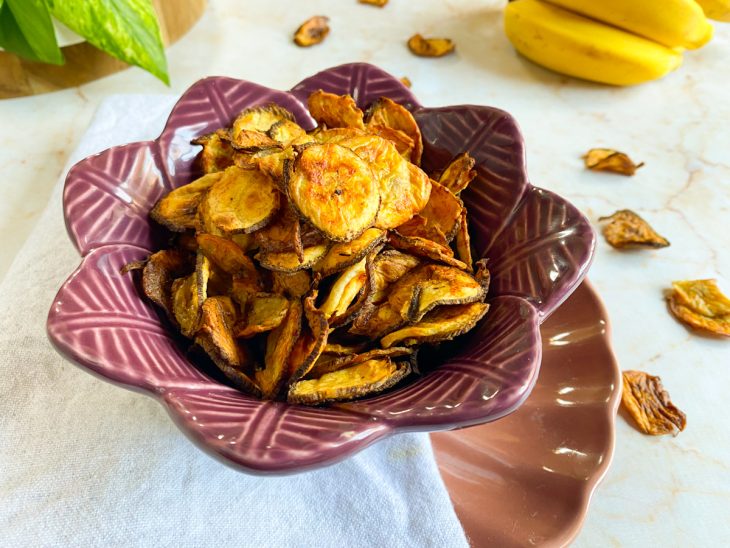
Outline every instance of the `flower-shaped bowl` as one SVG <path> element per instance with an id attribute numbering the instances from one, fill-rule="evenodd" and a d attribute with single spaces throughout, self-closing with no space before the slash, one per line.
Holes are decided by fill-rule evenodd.
<path id="1" fill-rule="evenodd" d="M 82 256 L 81 264 L 60 289 L 49 312 L 47 327 L 52 344 L 68 359 L 111 382 L 149 394 L 160 401 L 183 432 L 203 450 L 233 466 L 252 473 L 298 472 L 338 461 L 393 433 L 453 429 L 495 420 L 512 412 L 526 399 L 538 375 L 541 353 L 539 325 L 577 287 L 588 269 L 596 239 L 587 219 L 565 199 L 528 183 L 523 140 L 513 117 L 493 107 L 467 105 L 432 108 L 423 107 L 399 80 L 372 65 L 349 63 L 309 77 L 287 92 L 270 89 L 250 82 L 222 77 L 205 78 L 188 89 L 174 107 L 162 134 L 155 140 L 117 146 L 82 160 L 69 171 L 64 190 L 64 213 L 69 235 Z M 315 408 L 254 399 L 232 388 L 212 372 L 191 362 L 181 341 L 151 305 L 140 297 L 132 276 L 119 274 L 122 265 L 143 258 L 162 244 L 158 230 L 148 218 L 148 211 L 167 191 L 192 181 L 197 175 L 194 159 L 201 148 L 190 144 L 191 139 L 229 124 L 243 108 L 275 102 L 289 109 L 305 129 L 315 125 L 306 108 L 307 95 L 318 89 L 353 96 L 361 108 L 384 95 L 410 108 L 422 129 L 424 144 L 423 168 L 428 172 L 442 168 L 451 157 L 467 150 L 477 161 L 477 176 L 462 196 L 470 214 L 472 243 L 477 257 L 488 257 L 492 280 L 489 296 L 490 311 L 475 329 L 430 355 L 430 365 L 422 376 L 384 394 L 354 402 Z"/>

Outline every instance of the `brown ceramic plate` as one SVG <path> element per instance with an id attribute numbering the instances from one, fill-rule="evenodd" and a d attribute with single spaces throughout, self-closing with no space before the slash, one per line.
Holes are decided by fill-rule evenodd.
<path id="1" fill-rule="evenodd" d="M 608 318 L 599 297 L 588 282 L 584 281 L 571 297 L 542 324 L 543 358 L 538 380 L 530 396 L 518 410 L 500 421 L 466 429 L 431 434 L 438 464 L 460 520 L 473 546 L 560 546 L 569 543 L 580 530 L 592 493 L 605 473 L 613 455 L 615 418 L 620 396 L 620 372 L 611 348 Z"/>

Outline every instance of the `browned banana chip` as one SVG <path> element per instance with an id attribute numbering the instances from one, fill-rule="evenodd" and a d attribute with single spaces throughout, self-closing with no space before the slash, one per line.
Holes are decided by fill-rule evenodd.
<path id="1" fill-rule="evenodd" d="M 627 176 L 633 176 L 637 170 L 645 164 L 643 163 L 636 164 L 624 153 L 609 149 L 595 148 L 588 151 L 583 157 L 586 168 L 596 171 L 606 171 Z"/>
<path id="2" fill-rule="evenodd" d="M 290 273 L 286 272 L 272 271 L 273 292 L 286 295 L 292 298 L 300 298 L 309 292 L 312 286 L 312 278 L 310 274 L 306 269 Z"/>
<path id="3" fill-rule="evenodd" d="M 352 344 L 342 344 L 328 340 L 328 341 L 323 351 L 323 353 L 329 354 L 336 357 L 356 354 L 363 351 L 366 347 L 366 343 Z"/>
<path id="4" fill-rule="evenodd" d="M 258 293 L 249 295 L 245 309 L 245 319 L 243 323 L 238 325 L 236 329 L 235 336 L 241 338 L 249 338 L 259 333 L 273 330 L 281 324 L 285 317 L 289 308 L 290 302 L 286 297 L 273 293 Z"/>
<path id="5" fill-rule="evenodd" d="M 373 261 L 372 283 L 373 285 L 371 299 L 372 304 L 380 304 L 387 296 L 387 290 L 392 284 L 421 263 L 420 259 L 414 256 L 392 249 L 388 249 L 379 254 Z"/>
<path id="6" fill-rule="evenodd" d="M 235 150 L 244 152 L 253 153 L 271 149 L 282 149 L 281 144 L 273 139 L 265 132 L 254 130 L 248 130 L 242 129 L 235 133 L 231 133 L 230 139 L 231 145 Z"/>
<path id="7" fill-rule="evenodd" d="M 357 0 L 362 4 L 366 4 L 375 6 L 380 7 L 384 7 L 388 2 L 388 0 Z"/>
<path id="8" fill-rule="evenodd" d="M 286 120 L 293 122 L 295 121 L 294 115 L 286 109 L 275 104 L 269 104 L 269 105 L 254 107 L 243 110 L 234 121 L 231 128 L 231 136 L 234 141 L 240 131 L 249 131 L 268 132 L 273 125 L 279 122 Z"/>
<path id="9" fill-rule="evenodd" d="M 219 181 L 223 174 L 221 171 L 207 174 L 193 182 L 173 190 L 158 201 L 150 212 L 150 217 L 158 223 L 173 231 L 180 232 L 195 228 L 198 207 L 209 188 Z"/>
<path id="10" fill-rule="evenodd" d="M 418 56 L 425 57 L 440 57 L 452 53 L 455 49 L 455 45 L 452 40 L 445 38 L 425 38 L 419 34 L 415 34 L 408 40 L 407 45 L 411 52 Z"/>
<path id="11" fill-rule="evenodd" d="M 352 303 L 365 286 L 367 281 L 366 263 L 368 259 L 364 258 L 363 259 L 344 270 L 338 277 L 331 287 L 326 299 L 319 308 L 319 309 L 329 321 L 336 317 L 342 317 L 350 307 Z M 331 321 L 332 325 L 337 325 L 342 322 Z"/>
<path id="12" fill-rule="evenodd" d="M 480 282 L 468 273 L 457 268 L 440 265 L 428 264 L 416 268 L 401 278 L 393 285 L 388 297 L 388 304 L 398 311 L 403 319 L 412 322 L 418 321 L 427 313 L 439 305 L 466 304 L 485 300 L 486 294 L 486 289 Z"/>
<path id="13" fill-rule="evenodd" d="M 306 131 L 294 121 L 286 119 L 279 121 L 272 125 L 268 131 L 268 136 L 281 145 L 286 147 L 295 142 L 301 143 L 307 136 Z"/>
<path id="14" fill-rule="evenodd" d="M 431 190 L 431 182 L 427 175 L 419 168 L 403 158 L 391 142 L 376 135 L 368 134 L 339 140 L 339 144 L 351 150 L 370 165 L 371 170 L 378 183 L 381 201 L 375 224 L 376 228 L 387 229 L 394 228 L 406 222 L 415 214 L 420 212 L 428 202 Z"/>
<path id="15" fill-rule="evenodd" d="M 386 97 L 381 97 L 368 108 L 366 116 L 366 123 L 369 130 L 375 127 L 382 126 L 404 132 L 413 142 L 413 149 L 410 160 L 416 165 L 420 165 L 423 148 L 422 137 L 420 129 L 411 112 L 401 105 Z"/>
<path id="16" fill-rule="evenodd" d="M 369 165 L 350 149 L 335 144 L 309 145 L 297 158 L 291 169 L 285 172 L 285 186 L 287 194 L 293 205 L 302 217 L 328 238 L 335 241 L 351 241 L 359 236 L 374 223 L 380 204 L 380 195 L 378 182 L 374 177 Z"/>
<path id="17" fill-rule="evenodd" d="M 280 194 L 274 182 L 268 175 L 256 170 L 246 170 L 233 166 L 227 168 L 220 180 L 210 188 L 199 209 L 201 224 L 204 229 L 213 226 L 226 233 L 249 233 L 265 226 L 273 217 L 279 208 Z"/>
<path id="18" fill-rule="evenodd" d="M 329 356 L 324 359 L 319 359 L 307 376 L 310 378 L 318 378 L 327 373 L 354 366 L 372 359 L 393 358 L 410 355 L 414 349 L 403 347 L 393 347 L 386 349 L 375 349 L 364 353 L 347 355 L 339 357 L 333 356 Z"/>
<path id="19" fill-rule="evenodd" d="M 487 312 L 489 305 L 485 303 L 477 302 L 471 304 L 453 305 L 439 307 L 427 314 L 419 322 L 392 332 L 381 339 L 381 345 L 384 349 L 399 344 L 405 346 L 411 346 L 427 342 L 437 342 L 452 339 L 472 329 L 476 324 Z"/>
<path id="20" fill-rule="evenodd" d="M 349 242 L 338 243 L 333 245 L 324 257 L 313 266 L 312 271 L 320 273 L 323 277 L 340 271 L 360 261 L 376 247 L 384 241 L 386 236 L 386 232 L 377 228 L 369 228 L 357 238 Z"/>
<path id="21" fill-rule="evenodd" d="M 208 234 L 198 234 L 196 238 L 199 250 L 225 272 L 234 276 L 238 276 L 257 277 L 256 267 L 251 259 L 247 256 L 241 248 L 232 241 L 221 237 Z"/>
<path id="22" fill-rule="evenodd" d="M 348 332 L 349 334 L 366 336 L 370 339 L 377 339 L 397 329 L 407 323 L 398 310 L 393 307 L 387 301 L 377 305 L 368 302 L 363 306 L 361 312 L 355 318 Z"/>
<path id="23" fill-rule="evenodd" d="M 291 302 L 284 321 L 268 335 L 266 345 L 264 369 L 257 371 L 255 376 L 265 398 L 274 399 L 279 395 L 287 380 L 288 372 L 288 359 L 301 331 L 303 311 L 301 301 L 296 300 Z"/>
<path id="24" fill-rule="evenodd" d="M 324 256 L 329 248 L 329 244 L 319 244 L 303 248 L 303 254 L 301 260 L 296 252 L 268 252 L 260 251 L 255 257 L 263 268 L 276 271 L 285 272 L 293 272 L 309 268 Z"/>
<path id="25" fill-rule="evenodd" d="M 279 212 L 275 219 L 265 227 L 255 233 L 255 240 L 259 249 L 264 252 L 293 252 L 297 253 L 298 257 L 302 258 L 303 250 L 300 222 L 299 218 L 294 210 L 288 206 L 284 206 Z"/>
<path id="26" fill-rule="evenodd" d="M 335 144 L 340 144 L 342 141 L 353 138 L 368 135 L 366 131 L 352 127 L 342 128 L 335 128 L 323 129 L 323 126 L 319 126 L 310 134 L 315 143 L 324 144 L 328 143 Z"/>
<path id="27" fill-rule="evenodd" d="M 162 250 L 151 255 L 144 266 L 142 274 L 142 288 L 145 295 L 153 302 L 165 310 L 170 318 L 174 318 L 172 307 L 171 287 L 174 278 L 186 275 L 192 268 L 185 253 L 175 250 Z"/>
<path id="28" fill-rule="evenodd" d="M 367 128 L 369 133 L 379 136 L 389 141 L 393 144 L 400 155 L 407 161 L 411 161 L 414 148 L 414 140 L 404 132 L 400 130 L 384 126 L 374 125 L 369 125 Z"/>
<path id="29" fill-rule="evenodd" d="M 450 265 L 459 268 L 463 270 L 467 270 L 467 265 L 461 261 L 453 257 L 453 252 L 451 249 L 426 239 L 418 237 L 408 237 L 401 235 L 396 232 L 389 232 L 388 236 L 388 240 L 391 246 L 397 249 L 422 257 L 424 257 Z"/>
<path id="30" fill-rule="evenodd" d="M 451 241 L 458 230 L 462 212 L 464 208 L 463 202 L 445 187 L 435 181 L 431 181 L 432 187 L 430 197 L 428 202 L 420 213 L 422 217 L 426 218 L 429 224 L 438 228 L 446 237 L 447 241 Z"/>
<path id="31" fill-rule="evenodd" d="M 338 95 L 321 90 L 317 90 L 308 97 L 308 108 L 312 117 L 320 124 L 324 125 L 328 128 L 351 128 L 364 129 L 363 114 L 362 110 L 358 108 L 353 98 L 349 95 Z"/>
<path id="32" fill-rule="evenodd" d="M 471 249 L 471 244 L 470 235 L 468 229 L 467 209 L 463 208 L 461 213 L 459 225 L 455 238 L 455 245 L 457 258 L 466 264 L 469 271 L 473 271 L 473 259 Z"/>
<path id="33" fill-rule="evenodd" d="M 287 161 L 293 161 L 295 157 L 295 153 L 293 147 L 289 147 L 283 150 L 274 149 L 266 150 L 254 154 L 252 160 L 258 169 L 270 176 L 281 188 L 283 184 L 284 172 Z"/>
<path id="34" fill-rule="evenodd" d="M 620 210 L 607 217 L 600 217 L 598 221 L 609 221 L 603 228 L 603 233 L 606 240 L 611 246 L 618 249 L 625 248 L 647 247 L 652 248 L 660 248 L 670 246 L 670 242 L 661 236 L 642 218 L 637 214 L 630 210 Z"/>
<path id="35" fill-rule="evenodd" d="M 246 348 L 238 344 L 233 336 L 231 327 L 235 321 L 235 308 L 229 297 L 220 296 L 207 298 L 202 306 L 201 313 L 200 325 L 195 336 L 195 342 L 204 349 L 213 361 L 238 389 L 256 396 L 260 395 L 260 389 L 253 380 L 244 372 L 244 368 L 250 368 L 252 360 L 250 355 Z"/>
<path id="36" fill-rule="evenodd" d="M 711 279 L 704 280 L 688 280 L 672 282 L 673 290 L 668 297 L 670 311 L 681 321 L 694 328 L 708 333 L 730 337 L 730 300 L 720 290 L 715 280 Z"/>
<path id="37" fill-rule="evenodd" d="M 432 223 L 429 223 L 427 219 L 419 214 L 416 214 L 412 219 L 396 228 L 397 232 L 405 236 L 412 237 L 418 237 L 430 240 L 445 247 L 449 244 L 448 240 L 440 228 Z"/>
<path id="38" fill-rule="evenodd" d="M 410 88 L 412 87 L 412 83 L 410 79 L 406 76 L 404 76 L 400 78 L 400 81 L 405 87 Z"/>
<path id="39" fill-rule="evenodd" d="M 191 143 L 197 145 L 202 145 L 203 149 L 200 154 L 199 159 L 200 165 L 204 173 L 211 173 L 225 170 L 229 166 L 233 165 L 234 150 L 228 141 L 221 138 L 220 130 L 210 134 L 204 135 L 192 140 Z"/>
<path id="40" fill-rule="evenodd" d="M 321 43 L 329 33 L 330 29 L 328 25 L 329 18 L 325 16 L 314 16 L 303 23 L 294 33 L 294 43 L 301 47 L 309 47 Z"/>
<path id="41" fill-rule="evenodd" d="M 477 172 L 474 168 L 475 164 L 475 160 L 467 153 L 462 153 L 455 157 L 442 172 L 439 177 L 438 182 L 446 188 L 456 195 L 463 191 L 476 176 Z"/>
<path id="42" fill-rule="evenodd" d="M 210 260 L 198 253 L 195 272 L 184 278 L 178 278 L 172 284 L 171 290 L 173 315 L 183 335 L 191 339 L 198 327 L 201 305 L 207 299 L 208 285 L 210 274 Z"/>
<path id="43" fill-rule="evenodd" d="M 234 234 L 229 237 L 235 244 L 245 252 L 247 252 L 256 248 L 255 238 L 254 234 Z"/>
<path id="44" fill-rule="evenodd" d="M 644 433 L 652 435 L 677 434 L 686 427 L 686 415 L 671 402 L 669 395 L 663 387 L 660 378 L 640 371 L 624 371 L 622 375 L 623 379 L 622 402 L 624 407 L 634 420 L 638 429 Z"/>
<path id="45" fill-rule="evenodd" d="M 291 386 L 287 398 L 290 403 L 313 405 L 339 401 L 344 401 L 381 392 L 395 385 L 408 375 L 410 371 L 410 365 L 406 362 L 393 363 L 389 358 L 369 360 L 355 366 L 326 374 L 317 379 L 299 381 Z"/>
<path id="46" fill-rule="evenodd" d="M 307 322 L 289 358 L 289 365 L 290 377 L 288 384 L 295 382 L 305 376 L 312 368 L 322 353 L 327 343 L 329 327 L 326 317 L 321 311 L 317 310 L 314 304 L 317 294 L 316 290 L 304 300 L 304 312 Z"/>

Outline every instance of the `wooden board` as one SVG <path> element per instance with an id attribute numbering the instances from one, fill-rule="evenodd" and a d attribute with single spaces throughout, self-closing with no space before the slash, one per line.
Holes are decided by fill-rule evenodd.
<path id="1" fill-rule="evenodd" d="M 38 94 L 65 88 L 77 86 L 124 69 L 130 65 L 116 59 L 87 43 L 83 42 L 78 44 L 61 48 L 66 60 L 65 64 L 59 66 L 25 60 L 11 53 L 0 51 L 0 99 Z M 162 37 L 166 46 L 173 43 L 183 36 L 201 16 L 206 6 L 206 0 L 152 0 L 159 17 Z"/>

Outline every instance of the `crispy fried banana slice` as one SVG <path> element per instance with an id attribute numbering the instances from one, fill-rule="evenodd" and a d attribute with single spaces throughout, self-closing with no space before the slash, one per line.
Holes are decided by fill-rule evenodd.
<path id="1" fill-rule="evenodd" d="M 165 310 L 170 318 L 174 319 L 171 289 L 174 278 L 187 275 L 192 268 L 187 258 L 187 254 L 177 250 L 162 250 L 151 255 L 144 266 L 142 274 L 142 288 L 145 295 L 153 302 Z"/>
<path id="2" fill-rule="evenodd" d="M 400 131 L 407 135 L 413 143 L 413 149 L 409 159 L 416 165 L 420 165 L 423 148 L 422 136 L 420 129 L 411 112 L 401 105 L 386 97 L 382 97 L 371 105 L 367 111 L 365 119 L 367 128 L 372 131 L 376 126 L 384 127 Z"/>
<path id="3" fill-rule="evenodd" d="M 343 316 L 365 285 L 367 280 L 366 265 L 366 258 L 363 259 L 344 270 L 333 284 L 326 299 L 319 309 L 325 316 L 329 320 L 338 316 Z M 336 325 L 340 322 L 331 322 Z"/>
<path id="4" fill-rule="evenodd" d="M 275 104 L 264 105 L 245 109 L 237 116 L 232 125 L 231 130 L 231 138 L 235 141 L 238 134 L 243 131 L 256 131 L 265 133 L 269 131 L 274 124 L 284 121 L 296 122 L 293 114 L 285 108 Z"/>
<path id="5" fill-rule="evenodd" d="M 471 249 L 471 244 L 470 235 L 468 229 L 467 209 L 465 208 L 461 211 L 459 226 L 455 238 L 455 245 L 457 258 L 467 265 L 467 268 L 470 272 L 473 271 L 473 259 Z"/>
<path id="6" fill-rule="evenodd" d="M 395 385 L 409 374 L 410 368 L 408 362 L 393 363 L 389 358 L 369 360 L 352 367 L 325 374 L 318 379 L 300 381 L 292 385 L 288 394 L 288 402 L 293 403 L 313 405 L 337 401 L 344 401 L 381 392 Z"/>
<path id="7" fill-rule="evenodd" d="M 306 270 L 300 270 L 292 273 L 287 272 L 273 271 L 271 272 L 273 288 L 273 292 L 295 298 L 301 298 L 309 292 L 312 286 L 312 278 L 310 273 Z"/>
<path id="8" fill-rule="evenodd" d="M 244 252 L 241 248 L 232 241 L 221 237 L 202 233 L 196 236 L 199 251 L 219 267 L 225 272 L 233 276 L 241 277 L 258 278 L 256 268 L 253 262 Z"/>
<path id="9" fill-rule="evenodd" d="M 212 226 L 225 233 L 249 233 L 264 227 L 273 217 L 279 208 L 280 194 L 274 182 L 268 175 L 256 170 L 246 170 L 233 166 L 227 168 L 220 180 L 211 187 L 200 205 L 199 212 L 203 229 Z"/>
<path id="10" fill-rule="evenodd" d="M 313 266 L 312 270 L 319 273 L 325 277 L 345 269 L 360 261 L 368 254 L 385 240 L 386 234 L 383 230 L 376 228 L 369 228 L 358 237 L 350 242 L 337 243 L 330 248 L 326 255 Z"/>
<path id="11" fill-rule="evenodd" d="M 300 221 L 298 216 L 294 210 L 288 206 L 284 206 L 274 220 L 265 227 L 257 231 L 254 236 L 258 247 L 262 252 L 295 252 L 298 257 L 302 258 L 303 250 Z"/>
<path id="12" fill-rule="evenodd" d="M 475 162 L 474 158 L 465 152 L 455 157 L 440 174 L 438 182 L 454 194 L 457 195 L 467 187 L 472 180 L 476 177 Z"/>
<path id="13" fill-rule="evenodd" d="M 670 311 L 682 322 L 694 328 L 708 333 L 730 337 L 730 300 L 722 293 L 714 279 L 690 280 L 672 282 L 673 289 L 668 296 Z"/>
<path id="14" fill-rule="evenodd" d="M 305 142 L 307 135 L 305 130 L 294 121 L 286 119 L 277 122 L 271 126 L 267 133 L 269 137 L 284 147 L 288 147 L 294 143 L 302 144 Z"/>
<path id="15" fill-rule="evenodd" d="M 486 303 L 477 302 L 469 304 L 444 306 L 437 308 L 425 316 L 417 323 L 394 331 L 382 338 L 381 343 L 382 348 L 388 348 L 398 344 L 405 346 L 411 346 L 427 342 L 436 342 L 452 339 L 471 330 L 486 313 L 489 307 Z"/>
<path id="16" fill-rule="evenodd" d="M 291 302 L 284 321 L 268 335 L 266 344 L 265 365 L 264 369 L 257 371 L 255 376 L 265 398 L 274 399 L 279 395 L 287 380 L 288 372 L 288 360 L 295 343 L 300 335 L 303 311 L 301 302 L 297 300 Z"/>
<path id="17" fill-rule="evenodd" d="M 294 272 L 309 268 L 324 256 L 329 248 L 329 244 L 320 244 L 304 248 L 301 259 L 296 252 L 268 252 L 260 251 L 255 257 L 263 268 L 270 270 L 284 272 Z"/>
<path id="18" fill-rule="evenodd" d="M 396 231 L 403 236 L 412 237 L 417 237 L 429 240 L 445 247 L 449 244 L 447 238 L 440 228 L 433 223 L 431 223 L 424 217 L 417 213 L 413 218 L 396 228 Z"/>
<path id="19" fill-rule="evenodd" d="M 241 338 L 250 338 L 257 334 L 273 330 L 281 324 L 285 317 L 289 309 L 290 301 L 284 296 L 273 293 L 260 293 L 251 294 L 247 299 L 245 310 L 245 318 L 244 322 L 238 325 L 235 331 L 235 336 Z"/>
<path id="20" fill-rule="evenodd" d="M 210 275 L 210 261 L 201 254 L 197 255 L 195 272 L 184 278 L 177 279 L 173 282 L 171 290 L 172 298 L 172 309 L 175 320 L 180 327 L 181 332 L 185 337 L 192 338 L 198 327 L 201 305 L 206 300 L 208 291 L 208 283 Z"/>
<path id="21" fill-rule="evenodd" d="M 321 43 L 329 33 L 330 29 L 328 25 L 329 18 L 325 16 L 314 16 L 304 22 L 294 33 L 294 43 L 301 47 L 309 47 Z"/>
<path id="22" fill-rule="evenodd" d="M 235 308 L 230 298 L 223 296 L 207 298 L 202 306 L 200 324 L 195 336 L 195 342 L 202 347 L 218 367 L 238 389 L 255 396 L 260 396 L 260 389 L 252 379 L 244 372 L 244 368 L 250 368 L 252 364 L 252 359 L 248 350 L 234 339 L 231 328 L 235 320 Z"/>
<path id="23" fill-rule="evenodd" d="M 668 247 L 670 244 L 668 240 L 660 235 L 642 218 L 637 214 L 630 210 L 620 210 L 607 217 L 600 217 L 598 221 L 608 221 L 603 229 L 603 233 L 606 240 L 611 246 L 618 249 L 625 248 L 635 248 L 640 247 L 657 248 Z"/>
<path id="24" fill-rule="evenodd" d="M 217 131 L 194 139 L 190 143 L 204 147 L 199 156 L 199 162 L 202 170 L 205 174 L 222 171 L 233 164 L 234 150 L 228 141 L 220 136 L 228 134 L 224 130 Z"/>
<path id="25" fill-rule="evenodd" d="M 641 371 L 624 371 L 622 375 L 623 381 L 622 402 L 624 407 L 634 420 L 638 429 L 644 433 L 651 435 L 676 434 L 684 429 L 686 425 L 686 415 L 673 404 L 668 393 L 664 388 L 659 377 L 650 375 Z"/>
<path id="26" fill-rule="evenodd" d="M 635 175 L 637 169 L 643 166 L 643 162 L 636 164 L 631 160 L 627 154 L 610 149 L 596 148 L 588 151 L 583 157 L 586 168 L 596 171 L 605 171 L 627 176 L 631 176 Z"/>
<path id="27" fill-rule="evenodd" d="M 463 202 L 445 187 L 435 181 L 431 181 L 431 192 L 429 200 L 421 212 L 420 215 L 428 220 L 428 225 L 438 228 L 445 236 L 448 242 L 452 240 L 458 230 L 462 212 L 464 208 Z"/>
<path id="28" fill-rule="evenodd" d="M 422 263 L 420 259 L 412 255 L 406 254 L 394 249 L 388 249 L 379 254 L 375 259 L 373 263 L 373 283 L 371 301 L 374 304 L 380 304 L 387 296 L 387 291 L 391 284 Z"/>
<path id="29" fill-rule="evenodd" d="M 341 96 L 321 90 L 312 93 L 308 99 L 308 108 L 312 117 L 320 124 L 324 124 L 328 128 L 349 128 L 364 129 L 363 114 L 362 110 L 358 108 L 353 98 L 347 94 Z"/>
<path id="30" fill-rule="evenodd" d="M 318 378 L 327 373 L 354 366 L 372 359 L 393 358 L 410 355 L 414 349 L 403 347 L 392 347 L 387 349 L 374 349 L 364 353 L 356 353 L 344 356 L 324 355 L 320 357 L 307 376 L 310 378 Z"/>
<path id="31" fill-rule="evenodd" d="M 375 125 L 368 125 L 367 128 L 368 133 L 374 134 L 391 142 L 402 157 L 407 161 L 411 161 L 413 152 L 415 148 L 414 141 L 411 137 L 404 132 L 400 130 L 385 126 Z"/>
<path id="32" fill-rule="evenodd" d="M 334 144 L 310 145 L 302 151 L 293 164 L 292 168 L 285 172 L 285 187 L 292 204 L 302 217 L 329 239 L 336 241 L 351 241 L 359 236 L 374 223 L 380 204 L 380 193 L 378 183 L 374 177 L 369 165 L 350 149 Z"/>
<path id="33" fill-rule="evenodd" d="M 230 133 L 230 142 L 232 147 L 237 151 L 248 153 L 255 153 L 272 149 L 282 149 L 281 144 L 273 139 L 266 133 L 262 131 L 242 129 L 235 133 Z"/>
<path id="34" fill-rule="evenodd" d="M 389 232 L 388 236 L 388 240 L 391 246 L 395 248 L 418 256 L 427 258 L 453 266 L 465 270 L 468 268 L 466 264 L 459 260 L 453 257 L 453 252 L 451 249 L 420 237 L 408 237 L 401 235 L 396 232 Z"/>
<path id="35" fill-rule="evenodd" d="M 207 174 L 193 182 L 173 190 L 158 201 L 150 212 L 150 217 L 158 223 L 173 231 L 182 232 L 196 227 L 197 212 L 198 207 L 209 188 L 219 181 L 222 176 L 223 172 L 216 172 Z"/>
<path id="36" fill-rule="evenodd" d="M 415 34 L 408 40 L 407 45 L 411 52 L 420 57 L 440 57 L 452 53 L 455 49 L 455 45 L 453 41 L 447 38 L 425 38 L 419 34 Z"/>
<path id="37" fill-rule="evenodd" d="M 290 385 L 305 376 L 312 368 L 322 353 L 327 343 L 329 331 L 329 326 L 325 315 L 315 307 L 314 302 L 318 293 L 315 291 L 304 299 L 304 313 L 307 321 L 289 357 L 289 367 L 290 377 L 288 383 Z"/>

